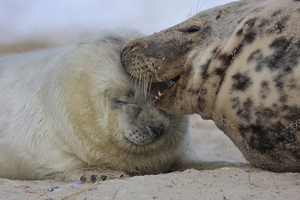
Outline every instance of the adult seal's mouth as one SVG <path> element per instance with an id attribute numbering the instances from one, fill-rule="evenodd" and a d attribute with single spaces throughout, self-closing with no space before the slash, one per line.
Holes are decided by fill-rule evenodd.
<path id="1" fill-rule="evenodd" d="M 172 72 L 173 67 L 167 66 L 170 65 L 174 66 L 165 60 L 167 60 L 166 56 L 164 57 L 163 53 L 159 54 L 160 53 L 151 54 L 150 47 L 146 43 L 144 38 L 140 38 L 132 41 L 126 45 L 121 53 L 121 61 L 124 68 L 133 76 L 137 78 L 146 82 L 162 82 L 167 81 L 173 79 L 172 83 L 165 91 L 161 91 L 157 94 L 157 98 L 155 103 L 155 107 L 161 110 L 163 110 L 171 114 L 176 114 L 174 113 L 170 113 L 170 109 L 172 104 L 172 99 L 174 99 L 176 95 L 177 81 L 179 81 L 180 77 L 179 75 L 183 69 L 184 60 L 179 63 L 174 62 L 175 68 L 180 70 Z"/>

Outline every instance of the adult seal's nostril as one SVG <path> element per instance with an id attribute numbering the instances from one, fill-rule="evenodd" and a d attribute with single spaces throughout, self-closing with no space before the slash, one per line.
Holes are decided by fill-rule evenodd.
<path id="1" fill-rule="evenodd" d="M 163 135 L 166 131 L 165 126 L 162 124 L 158 125 L 160 126 L 154 126 L 150 125 L 148 126 L 150 130 L 155 136 L 157 138 Z"/>

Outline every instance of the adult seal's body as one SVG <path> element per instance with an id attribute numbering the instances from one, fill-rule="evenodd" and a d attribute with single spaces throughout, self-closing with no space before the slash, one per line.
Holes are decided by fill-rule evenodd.
<path id="1" fill-rule="evenodd" d="M 77 181 L 82 180 L 93 181 L 105 174 L 106 170 L 120 170 L 130 174 L 146 174 L 159 173 L 185 169 L 191 167 L 202 169 L 211 169 L 227 163 L 208 163 L 202 162 L 194 151 L 188 130 L 188 118 L 182 117 L 170 116 L 163 111 L 154 108 L 155 94 L 160 90 L 167 89 L 167 83 L 152 84 L 150 88 L 146 91 L 142 82 L 136 82 L 123 68 L 119 59 L 120 52 L 125 43 L 142 35 L 133 31 L 118 30 L 120 33 L 108 32 L 65 48 L 45 50 L 7 57 L 0 60 L 0 173 L 0 177 L 16 179 L 43 179 L 48 178 L 67 181 Z M 112 172 L 111 176 L 115 178 Z"/>
<path id="2" fill-rule="evenodd" d="M 121 56 L 122 62 L 128 72 L 138 78 L 143 77 L 147 80 L 158 82 L 177 79 L 176 83 L 165 92 L 156 102 L 156 107 L 169 113 L 177 115 L 197 113 L 206 119 L 212 119 L 216 124 L 235 144 L 241 151 L 247 160 L 257 167 L 279 172 L 286 171 L 300 171 L 300 29 L 300 2 L 293 0 L 252 0 L 248 1 L 239 1 L 201 12 L 188 20 L 173 27 L 147 37 L 131 41 L 123 50 Z"/>

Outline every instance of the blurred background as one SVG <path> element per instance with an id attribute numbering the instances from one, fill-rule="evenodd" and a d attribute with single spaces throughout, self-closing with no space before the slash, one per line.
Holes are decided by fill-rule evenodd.
<path id="1" fill-rule="evenodd" d="M 61 46 L 71 43 L 88 34 L 105 29 L 112 29 L 118 27 L 125 27 L 137 29 L 146 34 L 151 34 L 175 25 L 187 19 L 200 11 L 230 2 L 230 0 L 133 0 L 86 0 L 84 1 L 76 0 L 0 0 L 0 55 L 14 53 L 43 48 Z"/>
<path id="2" fill-rule="evenodd" d="M 87 35 L 106 29 L 111 29 L 119 27 L 125 27 L 137 29 L 146 34 L 151 34 L 175 25 L 187 19 L 200 11 L 230 2 L 230 0 L 142 0 L 86 0 L 82 1 L 76 0 L 0 0 L 0 57 L 6 55 L 47 48 L 62 46 L 72 43 Z M 191 123 L 190 128 L 192 135 L 194 145 L 199 155 L 205 159 L 210 160 L 225 160 L 233 162 L 246 162 L 243 156 L 225 134 L 218 130 L 212 121 L 203 121 L 198 114 L 191 116 Z"/>

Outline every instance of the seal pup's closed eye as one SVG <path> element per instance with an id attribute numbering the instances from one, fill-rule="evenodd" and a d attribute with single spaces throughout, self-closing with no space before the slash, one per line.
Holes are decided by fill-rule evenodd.
<path id="1" fill-rule="evenodd" d="M 132 79 L 122 66 L 120 60 L 120 51 L 127 42 L 143 35 L 135 31 L 118 30 L 114 32 L 106 32 L 65 48 L 52 49 L 28 53 L 2 58 L 0 64 L 0 177 L 15 179 L 43 179 L 47 178 L 68 181 L 95 181 L 98 176 L 101 180 L 105 174 L 109 178 L 121 177 L 122 172 L 118 173 L 109 170 L 119 170 L 132 175 L 143 174 L 153 174 L 185 169 L 191 167 L 199 169 L 210 169 L 229 164 L 225 163 L 213 163 L 209 165 L 201 161 L 194 151 L 188 128 L 188 118 L 184 116 L 172 116 L 154 107 L 155 95 L 168 87 L 166 82 L 148 85 Z"/>

